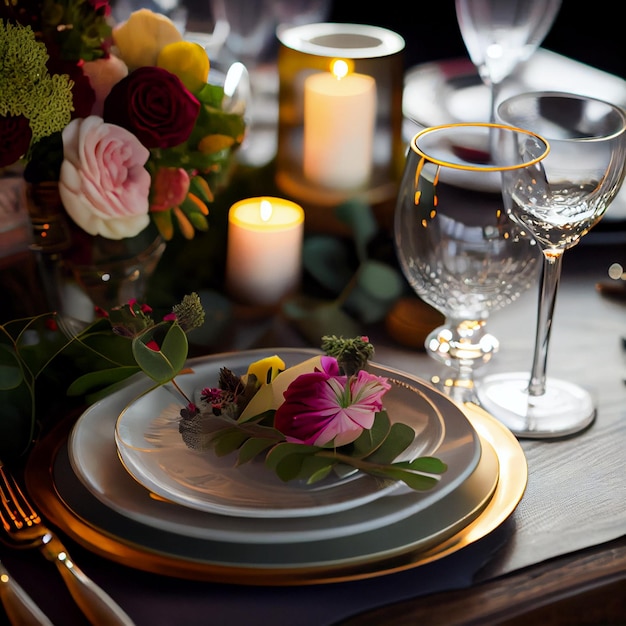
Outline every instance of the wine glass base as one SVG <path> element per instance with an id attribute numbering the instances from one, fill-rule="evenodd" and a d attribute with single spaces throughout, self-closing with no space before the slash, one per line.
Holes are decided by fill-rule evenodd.
<path id="1" fill-rule="evenodd" d="M 595 419 L 596 411 L 591 394 L 580 386 L 569 382 L 550 378 L 546 379 L 546 392 L 539 396 L 531 396 L 528 392 L 530 374 L 526 372 L 516 372 L 491 375 L 476 384 L 477 395 L 480 405 L 511 430 L 519 438 L 539 438 L 543 439 L 563 437 L 575 434 L 588 427 Z"/>

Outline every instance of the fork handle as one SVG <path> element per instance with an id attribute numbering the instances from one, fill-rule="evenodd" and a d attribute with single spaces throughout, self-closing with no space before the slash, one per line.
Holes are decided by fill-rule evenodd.
<path id="1" fill-rule="evenodd" d="M 47 559 L 54 562 L 74 600 L 87 618 L 95 626 L 105 625 L 110 626 L 135 626 L 133 621 L 113 599 L 101 588 L 92 581 L 72 560 L 69 554 L 59 539 L 51 534 L 45 536 L 41 550 Z"/>
<path id="2" fill-rule="evenodd" d="M 53 624 L 21 586 L 17 583 L 2 564 L 0 564 L 0 599 L 10 623 L 16 626 L 32 625 L 43 626 L 53 626 Z"/>

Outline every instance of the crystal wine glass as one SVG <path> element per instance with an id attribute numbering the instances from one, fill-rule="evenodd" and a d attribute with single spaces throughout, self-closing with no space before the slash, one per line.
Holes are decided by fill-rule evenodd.
<path id="1" fill-rule="evenodd" d="M 425 342 L 426 351 L 433 358 L 451 368 L 454 377 L 442 383 L 443 390 L 459 402 L 476 401 L 474 382 L 474 367 L 489 362 L 500 342 L 485 328 L 489 315 L 513 301 L 537 280 L 540 256 L 534 241 L 506 215 L 501 189 L 501 172 L 508 171 L 522 183 L 531 187 L 537 164 L 548 152 L 547 144 L 535 134 L 508 126 L 483 123 L 466 123 L 427 128 L 416 135 L 410 143 L 394 217 L 394 241 L 400 265 L 409 283 L 419 296 L 445 316 L 445 324 L 430 333 Z M 498 148 L 494 156 L 489 153 L 492 139 Z"/>
<path id="2" fill-rule="evenodd" d="M 491 91 L 490 121 L 494 121 L 496 106 L 502 82 L 511 75 L 519 64 L 529 59 L 546 36 L 553 24 L 561 6 L 561 0 L 455 0 L 457 20 L 464 42 L 473 63 L 476 67 L 483 82 Z"/>
<path id="3" fill-rule="evenodd" d="M 599 221 L 618 192 L 624 178 L 626 165 L 626 114 L 622 108 L 600 100 L 573 94 L 554 92 L 533 92 L 512 97 L 499 105 L 497 115 L 504 122 L 529 129 L 546 137 L 550 145 L 550 154 L 541 162 L 536 185 L 542 188 L 542 194 L 529 198 L 517 181 L 504 175 L 503 190 L 510 217 L 534 237 L 543 254 L 543 269 L 540 289 L 535 349 L 531 371 L 495 374 L 482 380 L 478 392 L 481 404 L 518 436 L 532 438 L 553 438 L 577 433 L 592 423 L 596 413 L 593 398 L 587 390 L 571 382 L 545 377 L 550 335 L 564 252 L 575 245 Z"/>

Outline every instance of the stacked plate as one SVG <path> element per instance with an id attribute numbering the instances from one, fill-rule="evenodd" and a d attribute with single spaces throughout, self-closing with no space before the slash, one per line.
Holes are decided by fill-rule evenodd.
<path id="1" fill-rule="evenodd" d="M 82 414 L 71 431 L 67 446 L 68 471 L 99 505 L 86 508 L 82 498 L 69 486 L 59 494 L 67 507 L 106 536 L 146 557 L 136 561 L 137 566 L 148 570 L 174 563 L 177 575 L 241 583 L 292 584 L 362 578 L 416 566 L 455 551 L 492 531 L 511 514 L 524 493 L 527 476 L 525 458 L 516 438 L 499 423 L 476 407 L 461 408 L 419 378 L 373 363 L 371 372 L 388 378 L 393 388 L 384 397 L 389 418 L 410 425 L 417 434 L 408 456 L 437 456 L 449 466 L 435 488 L 422 492 L 413 491 L 399 482 L 381 480 L 358 472 L 309 485 L 281 482 L 260 460 L 236 467 L 234 456 L 218 457 L 211 451 L 199 452 L 186 447 L 177 429 L 182 403 L 180 394 L 168 385 L 153 390 L 144 378 L 92 406 Z M 242 375 L 252 361 L 277 353 L 290 366 L 316 355 L 317 351 L 279 348 L 217 355 L 189 361 L 194 373 L 178 376 L 177 383 L 190 398 L 201 388 L 216 386 L 222 366 Z"/>

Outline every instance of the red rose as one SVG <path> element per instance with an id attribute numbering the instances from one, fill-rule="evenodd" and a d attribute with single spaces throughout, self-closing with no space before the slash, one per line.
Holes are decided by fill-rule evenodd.
<path id="1" fill-rule="evenodd" d="M 177 76 L 161 68 L 145 66 L 137 69 L 113 86 L 104 103 L 103 117 L 106 122 L 118 125 L 133 133 L 147 149 L 158 148 L 169 148 L 180 144 L 187 140 L 193 129 L 200 110 L 200 103 L 185 87 Z"/>
<path id="2" fill-rule="evenodd" d="M 14 116 L 0 117 L 0 168 L 11 165 L 19 160 L 27 152 L 31 142 L 32 134 L 28 119 L 22 115 Z"/>

